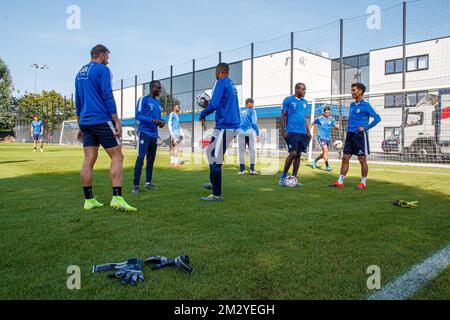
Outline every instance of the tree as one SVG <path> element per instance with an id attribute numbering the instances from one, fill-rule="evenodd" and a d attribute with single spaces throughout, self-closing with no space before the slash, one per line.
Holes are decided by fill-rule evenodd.
<path id="1" fill-rule="evenodd" d="M 70 99 L 66 99 L 64 104 L 64 97 L 59 93 L 53 90 L 51 91 L 44 91 L 40 94 L 27 93 L 17 100 L 17 105 L 20 115 L 20 119 L 31 122 L 33 115 L 37 113 L 44 122 L 45 126 L 52 129 L 59 126 L 62 121 L 72 119 L 75 115 L 74 105 Z"/>
<path id="2" fill-rule="evenodd" d="M 160 99 L 162 111 L 162 115 L 166 115 L 171 113 L 170 112 L 172 111 L 172 106 L 170 106 L 170 94 L 163 88 L 161 93 L 160 95 Z M 175 96 L 174 96 L 172 96 L 172 105 L 178 104 L 179 106 L 180 102 Z"/>
<path id="3" fill-rule="evenodd" d="M 14 99 L 12 95 L 13 87 L 12 79 L 8 68 L 4 61 L 0 57 L 0 130 L 10 130 L 13 128 L 16 118 L 17 114 L 17 110 Z"/>

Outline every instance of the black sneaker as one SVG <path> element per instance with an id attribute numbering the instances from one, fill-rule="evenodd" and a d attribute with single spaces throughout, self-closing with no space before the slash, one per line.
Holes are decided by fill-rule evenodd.
<path id="1" fill-rule="evenodd" d="M 135 194 L 139 193 L 139 186 L 133 186 L 133 188 L 132 193 Z"/>
<path id="2" fill-rule="evenodd" d="M 156 191 L 160 189 L 155 185 L 151 183 L 146 182 L 148 183 L 145 184 L 145 188 L 149 190 L 154 190 Z"/>
<path id="3" fill-rule="evenodd" d="M 213 187 L 211 183 L 204 183 L 203 186 L 206 190 L 213 190 Z"/>
<path id="4" fill-rule="evenodd" d="M 218 202 L 222 202 L 224 200 L 222 196 L 217 196 L 211 195 L 207 197 L 202 197 L 201 200 L 206 201 Z"/>

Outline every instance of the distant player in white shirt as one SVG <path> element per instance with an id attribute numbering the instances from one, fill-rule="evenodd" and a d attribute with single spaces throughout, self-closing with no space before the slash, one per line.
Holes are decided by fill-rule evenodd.
<path id="1" fill-rule="evenodd" d="M 178 158 L 179 151 L 184 137 L 182 127 L 181 129 L 180 122 L 179 114 L 181 110 L 181 106 L 177 104 L 173 106 L 173 110 L 169 117 L 168 124 L 169 129 L 171 137 L 171 154 L 170 161 L 172 166 L 178 167 L 182 165 Z"/>

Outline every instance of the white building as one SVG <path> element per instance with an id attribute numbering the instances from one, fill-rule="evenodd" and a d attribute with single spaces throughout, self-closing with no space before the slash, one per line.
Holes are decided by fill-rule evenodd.
<path id="1" fill-rule="evenodd" d="M 280 107 L 284 98 L 290 94 L 291 51 L 289 50 L 253 58 L 253 94 L 261 128 L 266 128 L 269 136 L 268 145 L 279 146 L 279 125 Z M 402 90 L 403 64 L 403 46 L 398 46 L 373 50 L 368 53 L 344 58 L 343 83 L 345 93 L 349 93 L 351 84 L 355 82 L 363 82 L 368 88 L 368 92 L 377 92 Z M 406 88 L 423 88 L 450 84 L 450 37 L 408 44 L 406 48 Z M 339 59 L 330 59 L 327 54 L 294 49 L 293 83 L 304 82 L 307 87 L 307 99 L 326 97 L 339 93 Z M 382 118 L 382 122 L 369 133 L 372 152 L 382 152 L 381 145 L 386 138 L 399 135 L 402 122 L 402 106 L 414 107 L 420 99 L 424 97 L 425 92 L 412 92 L 406 96 L 393 94 L 368 97 L 370 101 Z M 252 80 L 251 59 L 230 63 L 230 74 L 237 87 L 241 106 L 243 106 L 245 99 L 251 96 Z M 182 106 L 184 113 L 190 113 L 192 109 L 192 72 L 173 77 L 173 96 Z M 196 71 L 195 94 L 201 91 L 211 92 L 214 81 L 214 67 L 208 69 Z M 129 125 L 134 123 L 135 98 L 135 87 L 130 87 L 123 90 L 123 118 L 128 120 Z M 186 114 L 183 118 L 186 123 L 181 124 L 187 133 L 192 130 L 191 115 Z M 148 93 L 148 84 L 137 86 L 138 98 Z M 122 107 L 120 90 L 114 92 L 119 114 Z M 195 145 L 202 135 L 201 128 L 195 125 Z M 170 83 L 169 79 L 161 79 L 163 86 L 169 92 Z M 170 111 L 169 106 L 165 106 L 165 112 Z M 168 133 L 163 130 L 160 134 L 164 136 Z M 344 111 L 343 118 L 344 123 L 346 115 Z"/>

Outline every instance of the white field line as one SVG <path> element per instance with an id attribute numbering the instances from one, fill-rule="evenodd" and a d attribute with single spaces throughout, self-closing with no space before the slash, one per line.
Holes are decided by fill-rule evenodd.
<path id="1" fill-rule="evenodd" d="M 388 284 L 379 291 L 369 296 L 368 300 L 404 300 L 410 297 L 416 293 L 425 285 L 436 277 L 449 266 L 450 260 L 450 242 L 448 245 L 420 264 L 415 265 L 407 272 L 392 282 Z"/>

